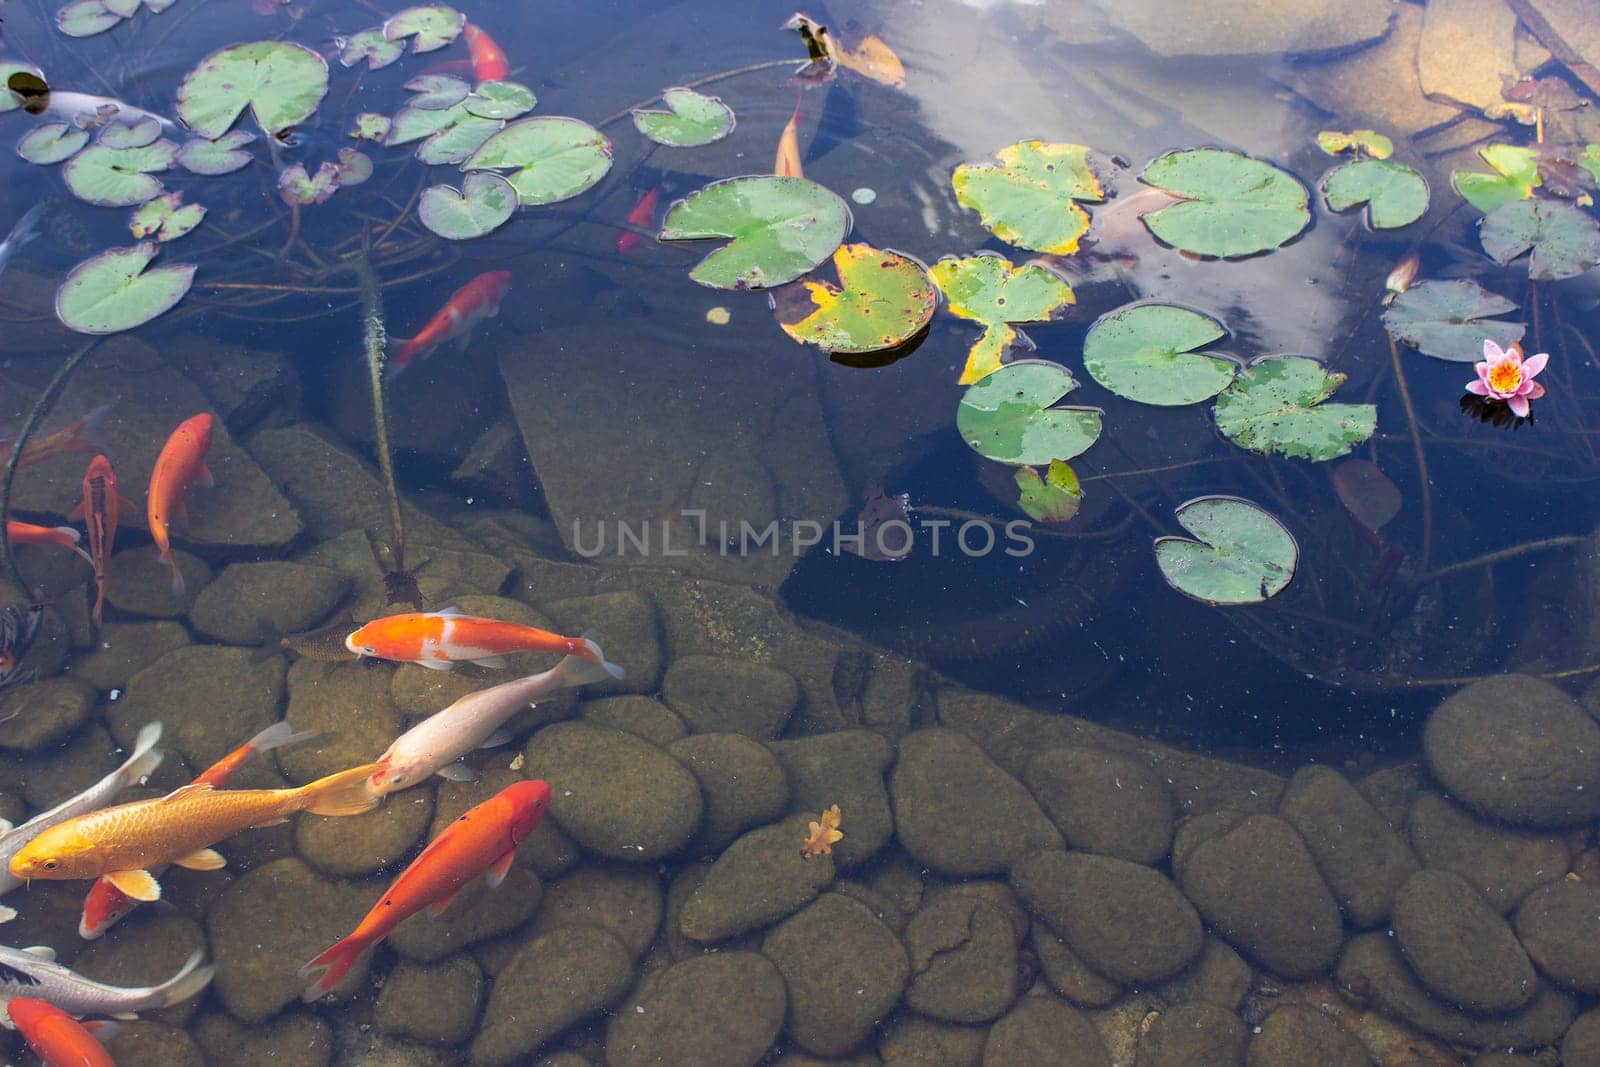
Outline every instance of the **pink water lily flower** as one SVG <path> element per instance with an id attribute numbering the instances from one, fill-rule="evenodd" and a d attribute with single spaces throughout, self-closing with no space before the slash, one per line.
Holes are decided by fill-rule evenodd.
<path id="1" fill-rule="evenodd" d="M 1469 382 L 1466 387 L 1468 392 L 1491 399 L 1505 401 L 1515 416 L 1526 418 L 1529 414 L 1529 401 L 1545 395 L 1544 387 L 1533 380 L 1544 368 L 1549 358 L 1548 353 L 1540 353 L 1526 358 L 1520 345 L 1514 342 L 1504 351 L 1493 340 L 1485 339 L 1484 344 L 1485 361 L 1476 363 L 1477 380 Z"/>

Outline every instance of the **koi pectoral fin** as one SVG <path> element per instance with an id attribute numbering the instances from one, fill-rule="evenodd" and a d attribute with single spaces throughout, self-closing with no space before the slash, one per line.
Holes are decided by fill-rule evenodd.
<path id="1" fill-rule="evenodd" d="M 427 909 L 427 913 L 430 917 L 437 918 L 450 906 L 459 894 L 460 890 L 458 889 L 445 897 L 429 905 Z"/>
<path id="2" fill-rule="evenodd" d="M 514 858 L 514 851 L 506 851 L 489 869 L 487 875 L 487 884 L 492 888 L 498 887 L 507 877 Z"/>
<path id="3" fill-rule="evenodd" d="M 208 489 L 214 488 L 215 480 L 212 473 L 205 464 L 201 464 L 195 479 L 195 483 L 199 488 Z"/>
<path id="4" fill-rule="evenodd" d="M 193 870 L 216 870 L 226 866 L 226 860 L 219 852 L 210 848 L 204 848 L 178 858 L 173 861 L 177 866 Z"/>
<path id="5" fill-rule="evenodd" d="M 159 884 L 149 870 L 138 870 L 111 872 L 105 876 L 110 883 L 130 898 L 144 902 L 152 902 L 160 899 L 161 892 Z"/>

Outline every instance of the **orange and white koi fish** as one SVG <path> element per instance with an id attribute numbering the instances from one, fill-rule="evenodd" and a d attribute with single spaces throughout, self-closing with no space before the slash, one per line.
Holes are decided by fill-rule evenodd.
<path id="1" fill-rule="evenodd" d="M 439 345 L 454 340 L 463 349 L 470 343 L 472 332 L 481 321 L 499 315 L 501 301 L 511 282 L 511 271 L 495 270 L 478 275 L 456 292 L 415 337 L 401 341 L 388 362 L 392 374 L 399 374 L 413 362 L 425 356 Z"/>
<path id="2" fill-rule="evenodd" d="M 602 666 L 614 677 L 622 677 L 622 669 L 606 661 L 597 643 L 586 637 L 573 638 L 509 622 L 461 614 L 457 609 L 447 608 L 437 612 L 400 614 L 372 620 L 349 635 L 345 646 L 356 655 L 417 664 L 436 670 L 451 670 L 459 662 L 472 662 L 495 668 L 506 666 L 503 657 L 517 652 L 534 651 L 576 656 Z"/>
<path id="3" fill-rule="evenodd" d="M 84 520 L 86 526 L 90 562 L 94 569 L 96 596 L 92 617 L 97 626 L 101 624 L 105 592 L 106 564 L 112 553 L 121 509 L 136 506 L 120 494 L 116 477 L 107 457 L 101 453 L 92 459 L 83 478 L 83 500 L 68 518 Z"/>
<path id="4" fill-rule="evenodd" d="M 626 222 L 633 227 L 654 229 L 657 208 L 661 191 L 660 186 L 655 186 L 642 195 L 626 217 Z M 624 231 L 616 240 L 615 246 L 618 253 L 627 254 L 645 246 L 645 238 L 633 231 Z"/>
<path id="5" fill-rule="evenodd" d="M 478 83 L 504 80 L 509 72 L 509 65 L 505 53 L 489 34 L 471 23 L 467 23 L 462 27 L 469 46 L 473 75 Z"/>
<path id="6" fill-rule="evenodd" d="M 59 454 L 100 451 L 102 447 L 97 440 L 100 424 L 112 407 L 109 403 L 93 409 L 81 418 L 43 438 L 30 440 L 26 445 L 18 463 L 19 468 L 35 465 Z M 14 438 L 0 439 L 0 467 L 8 462 L 14 446 Z"/>
<path id="7" fill-rule="evenodd" d="M 33 545 L 45 545 L 52 544 L 71 549 L 93 565 L 93 558 L 80 547 L 81 534 L 71 526 L 49 527 L 8 519 L 6 525 L 7 538 L 12 545 L 26 544 Z"/>
<path id="8" fill-rule="evenodd" d="M 803 177 L 798 136 L 798 124 L 804 117 L 798 102 L 796 107 L 780 136 L 774 166 L 774 174 L 778 176 Z"/>
<path id="9" fill-rule="evenodd" d="M 466 884 L 486 869 L 489 886 L 498 886 L 508 874 L 517 845 L 535 829 L 552 798 L 549 785 L 543 780 L 526 780 L 513 783 L 490 799 L 470 809 L 444 829 L 399 876 L 351 934 L 307 963 L 299 975 L 317 979 L 302 995 L 307 1003 L 318 999 L 336 987 L 366 952 L 385 939 L 403 920 L 426 908 L 435 916 L 443 912 Z"/>
<path id="10" fill-rule="evenodd" d="M 56 962 L 54 950 L 44 945 L 18 949 L 0 945 L 0 1003 L 0 1025 L 14 1026 L 8 1009 L 14 993 L 25 992 L 71 1015 L 109 1015 L 121 1019 L 134 1019 L 139 1011 L 163 1009 L 192 998 L 200 993 L 212 979 L 216 967 L 203 964 L 204 954 L 199 951 L 192 953 L 178 972 L 160 985 L 148 987 L 122 987 L 105 984 L 78 973 Z"/>
<path id="11" fill-rule="evenodd" d="M 45 1067 L 115 1067 L 114 1061 L 101 1042 L 115 1032 L 115 1024 L 98 1024 L 95 1031 L 45 1000 L 26 996 L 11 997 L 6 1006 L 12 1023 Z"/>
<path id="12" fill-rule="evenodd" d="M 211 442 L 213 419 L 209 413 L 200 413 L 181 423 L 171 435 L 160 453 L 153 468 L 147 501 L 147 517 L 150 533 L 160 552 L 160 558 L 172 569 L 172 593 L 181 602 L 185 593 L 184 579 L 172 557 L 169 524 L 174 515 L 186 523 L 188 514 L 183 497 L 192 485 L 211 488 L 215 481 L 205 463 L 205 457 Z"/>
<path id="13" fill-rule="evenodd" d="M 206 784 L 218 789 L 251 757 L 309 738 L 313 732 L 293 732 L 287 722 L 279 722 L 265 729 L 243 745 L 224 756 L 193 780 L 194 784 Z M 84 901 L 79 926 L 80 937 L 89 940 L 96 939 L 137 907 L 139 902 L 126 894 L 105 876 L 101 876 L 91 888 Z"/>

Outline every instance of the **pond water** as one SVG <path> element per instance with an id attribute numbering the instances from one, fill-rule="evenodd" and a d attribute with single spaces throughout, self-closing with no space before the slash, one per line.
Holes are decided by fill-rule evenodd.
<path id="1" fill-rule="evenodd" d="M 13 0 L 0 10 L 0 223 L 0 424 L 10 548 L 0 607 L 0 814 L 8 818 L 0 999 L 35 998 L 90 1020 L 138 1011 L 114 1032 L 53 1031 L 18 1000 L 0 1042 L 8 1063 L 58 1063 L 102 1045 L 118 1064 L 1307 1064 L 1600 1063 L 1599 723 L 1600 449 L 1598 17 L 1578 0 L 889 1 L 803 10 L 772 3 L 377 5 Z"/>

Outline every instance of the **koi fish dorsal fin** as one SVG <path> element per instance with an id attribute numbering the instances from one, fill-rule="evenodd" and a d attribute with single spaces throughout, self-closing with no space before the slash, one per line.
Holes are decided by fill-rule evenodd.
<path id="1" fill-rule="evenodd" d="M 52 947 L 41 945 L 37 945 L 21 949 L 24 953 L 35 958 L 49 962 L 54 962 L 57 957 L 57 953 Z"/>
<path id="2" fill-rule="evenodd" d="M 148 870 L 139 870 L 109 872 L 105 876 L 114 886 L 130 898 L 144 902 L 152 902 L 160 899 L 161 893 L 159 883 Z"/>
<path id="3" fill-rule="evenodd" d="M 439 609 L 431 614 L 439 616 L 460 616 L 464 614 L 457 606 L 451 605 Z"/>
<path id="4" fill-rule="evenodd" d="M 214 487 L 215 483 L 214 477 L 208 466 L 202 462 L 196 474 L 195 483 L 199 488 L 206 489 L 210 489 Z"/>
<path id="5" fill-rule="evenodd" d="M 191 782 L 175 790 L 162 798 L 162 802 L 171 802 L 182 798 L 191 797 L 201 792 L 211 792 L 215 788 L 208 782 Z"/>
<path id="6" fill-rule="evenodd" d="M 173 862 L 178 866 L 193 870 L 216 870 L 226 866 L 226 860 L 219 852 L 210 848 L 205 848 L 177 858 Z"/>

